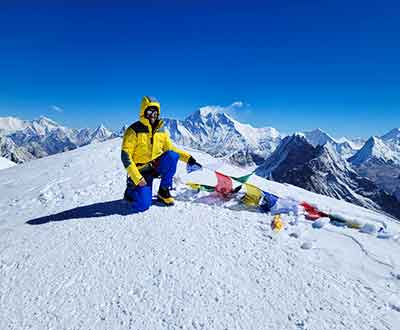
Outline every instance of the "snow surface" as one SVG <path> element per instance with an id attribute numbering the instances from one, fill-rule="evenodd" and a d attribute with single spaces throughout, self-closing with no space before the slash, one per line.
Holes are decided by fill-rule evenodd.
<path id="1" fill-rule="evenodd" d="M 124 190 L 126 176 L 120 160 L 120 138 L 30 162 L 0 171 L 0 329 L 263 329 L 398 329 L 400 322 L 400 283 L 398 223 L 387 217 L 347 203 L 253 176 L 250 181 L 279 196 L 311 201 L 324 208 L 373 223 L 386 223 L 390 235 L 385 239 L 351 229 L 327 225 L 315 230 L 310 222 L 284 215 L 285 230 L 276 234 L 270 230 L 271 216 L 243 206 L 235 200 L 224 200 L 212 194 L 188 190 L 182 183 L 197 178 L 205 183 L 216 179 L 208 169 L 187 175 L 184 164 L 180 164 L 177 175 L 176 206 L 166 208 L 154 205 L 145 213 L 131 214 L 127 203 L 120 200 Z M 188 150 L 201 163 L 229 174 L 245 174 L 242 170 L 221 164 L 209 155 L 193 150 Z"/>
<path id="2" fill-rule="evenodd" d="M 6 158 L 2 157 L 0 157 L 0 170 L 11 167 L 16 165 L 17 164 L 11 161 Z"/>

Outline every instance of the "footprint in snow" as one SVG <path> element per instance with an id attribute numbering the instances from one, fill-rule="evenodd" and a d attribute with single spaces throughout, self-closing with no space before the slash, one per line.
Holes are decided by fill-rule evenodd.
<path id="1" fill-rule="evenodd" d="M 391 273 L 391 274 L 395 279 L 400 280 L 400 273 L 392 272 Z"/>
<path id="2" fill-rule="evenodd" d="M 390 299 L 389 301 L 389 305 L 391 309 L 395 311 L 400 312 L 400 300 L 398 296 L 397 295 L 393 295 Z"/>
<path id="3" fill-rule="evenodd" d="M 309 241 L 308 242 L 304 242 L 301 246 L 301 249 L 309 250 L 313 248 L 313 243 Z"/>

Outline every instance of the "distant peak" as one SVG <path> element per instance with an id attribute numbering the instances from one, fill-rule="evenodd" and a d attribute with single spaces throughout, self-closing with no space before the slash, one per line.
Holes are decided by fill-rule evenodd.
<path id="1" fill-rule="evenodd" d="M 224 113 L 223 110 L 223 108 L 218 106 L 206 106 L 199 108 L 199 110 L 198 111 L 201 116 L 207 116 L 211 114 Z"/>
<path id="2" fill-rule="evenodd" d="M 312 130 L 309 132 L 319 133 L 328 134 L 326 132 L 319 128 L 317 128 Z"/>
<path id="3" fill-rule="evenodd" d="M 400 133 L 400 128 L 395 128 L 393 129 L 388 133 Z"/>
<path id="4" fill-rule="evenodd" d="M 103 137 L 108 136 L 112 134 L 112 132 L 106 128 L 103 124 L 100 124 L 95 130 L 93 133 L 93 136 Z"/>
<path id="5" fill-rule="evenodd" d="M 45 116 L 41 115 L 38 120 L 49 121 L 53 121 L 53 120 Z"/>
<path id="6" fill-rule="evenodd" d="M 360 153 L 365 153 L 383 158 L 386 158 L 386 156 L 389 156 L 390 152 L 387 145 L 386 146 L 385 142 L 378 137 L 374 136 L 371 136 L 367 141 L 363 147 L 359 152 Z"/>
<path id="7" fill-rule="evenodd" d="M 205 106 L 200 108 L 196 111 L 187 117 L 186 120 L 195 121 L 201 120 L 202 121 L 211 117 L 212 118 L 216 120 L 225 119 L 227 119 L 231 121 L 235 120 L 227 113 L 225 108 L 218 106 Z"/>
<path id="8" fill-rule="evenodd" d="M 95 132 L 109 132 L 108 128 L 102 123 L 95 129 Z"/>
<path id="9" fill-rule="evenodd" d="M 389 132 L 382 136 L 381 137 L 382 140 L 386 140 L 399 139 L 400 137 L 400 128 L 393 128 L 393 129 L 389 131 Z"/>
<path id="10" fill-rule="evenodd" d="M 304 133 L 308 134 L 321 135 L 323 135 L 327 136 L 331 138 L 330 135 L 323 130 L 319 128 L 317 128 L 312 130 Z"/>
<path id="11" fill-rule="evenodd" d="M 59 126 L 58 123 L 51 119 L 47 117 L 42 115 L 43 116 L 40 116 L 38 120 L 36 120 L 37 122 L 42 123 L 46 123 L 51 124 L 55 126 Z"/>
<path id="12" fill-rule="evenodd" d="M 305 137 L 309 143 L 310 143 L 315 147 L 319 145 L 323 145 L 329 142 L 336 143 L 337 143 L 337 141 L 331 137 L 331 136 L 321 129 L 320 128 L 316 128 L 316 129 L 310 131 L 306 131 L 301 133 L 296 133 Z"/>
<path id="13" fill-rule="evenodd" d="M 16 117 L 11 116 L 7 116 L 5 117 L 0 117 L 0 120 L 8 121 L 15 120 L 20 120 L 20 121 L 22 120 Z"/>

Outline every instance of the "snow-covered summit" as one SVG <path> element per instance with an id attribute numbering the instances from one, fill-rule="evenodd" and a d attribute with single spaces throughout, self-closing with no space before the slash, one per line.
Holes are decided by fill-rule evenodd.
<path id="1" fill-rule="evenodd" d="M 400 128 L 395 128 L 380 137 L 383 141 L 389 142 L 396 143 L 400 144 Z"/>
<path id="2" fill-rule="evenodd" d="M 202 117 L 206 117 L 212 115 L 214 116 L 218 114 L 222 114 L 227 115 L 224 111 L 224 109 L 223 107 L 215 106 L 202 106 L 204 107 L 200 107 L 199 110 L 194 113 L 196 115 L 198 115 Z"/>
<path id="3" fill-rule="evenodd" d="M 378 137 L 372 136 L 358 152 L 354 156 L 349 159 L 350 162 L 357 166 L 367 162 L 372 162 L 385 163 L 387 162 L 400 163 L 400 150 L 395 149 L 391 146 L 386 143 Z"/>
<path id="4" fill-rule="evenodd" d="M 367 141 L 364 145 L 354 156 L 349 159 L 353 164 L 358 166 L 367 162 L 372 163 L 388 163 L 396 165 L 400 165 L 400 128 L 395 128 L 380 137 L 373 136 L 367 140 Z"/>
<path id="5" fill-rule="evenodd" d="M 223 111 L 223 108 L 216 107 L 212 106 L 206 106 L 199 109 L 188 116 L 188 117 L 184 120 L 196 124 L 212 125 L 216 123 L 227 124 L 232 123 L 233 119 L 230 115 Z"/>
<path id="6" fill-rule="evenodd" d="M 18 118 L 14 117 L 0 117 L 0 134 L 6 135 L 14 132 L 18 130 L 22 130 L 26 128 L 29 124 L 29 121 L 22 120 Z"/>
<path id="7" fill-rule="evenodd" d="M 399 201 L 400 173 L 400 140 L 399 129 L 394 129 L 380 137 L 372 136 L 353 157 L 349 158 L 349 160 L 355 167 L 359 174 L 372 180 L 383 190 L 390 194 L 394 195 Z"/>
<path id="8" fill-rule="evenodd" d="M 16 165 L 17 164 L 11 161 L 6 158 L 2 157 L 0 157 L 0 170 L 11 167 Z"/>
<path id="9" fill-rule="evenodd" d="M 39 135 L 44 135 L 61 126 L 54 121 L 44 116 L 40 116 L 39 118 L 30 121 L 26 120 L 22 120 L 18 118 L 14 117 L 4 117 L 0 118 L 0 131 L 4 135 L 8 135 L 20 131 L 29 130 Z"/>
<path id="10" fill-rule="evenodd" d="M 49 134 L 53 131 L 60 128 L 65 129 L 60 125 L 54 121 L 44 116 L 42 116 L 38 118 L 40 119 L 36 119 L 30 122 L 30 125 L 23 130 L 29 134 L 34 134 L 38 136 L 44 136 Z M 33 131 L 28 133 L 28 128 L 29 130 Z"/>
<path id="11" fill-rule="evenodd" d="M 62 126 L 53 120 L 44 116 L 42 116 L 29 122 L 12 117 L 0 118 L 0 135 L 2 138 L 0 141 L 0 155 L 18 163 L 26 161 L 34 158 L 38 158 L 69 150 L 95 142 L 102 142 L 113 137 L 118 136 L 109 130 L 102 124 L 94 130 L 88 128 L 79 130 Z"/>
<path id="12" fill-rule="evenodd" d="M 314 147 L 321 146 L 328 144 L 334 147 L 337 153 L 342 156 L 342 158 L 346 159 L 350 157 L 355 154 L 360 147 L 358 144 L 352 141 L 347 138 L 343 137 L 339 139 L 335 139 L 327 133 L 321 129 L 319 128 L 314 130 L 296 133 L 297 135 L 304 136 L 309 143 Z"/>
<path id="13" fill-rule="evenodd" d="M 302 135 L 306 138 L 309 143 L 315 147 L 319 145 L 324 145 L 329 142 L 334 143 L 338 143 L 335 139 L 330 136 L 330 135 L 319 128 L 318 128 L 311 131 L 301 132 L 297 134 Z"/>
<path id="14" fill-rule="evenodd" d="M 44 127 L 47 127 L 48 129 L 52 129 L 56 128 L 60 126 L 62 126 L 58 124 L 58 123 L 51 119 L 45 116 L 40 116 L 37 120 L 33 120 L 33 122 L 35 122 L 39 124 Z"/>
<path id="15" fill-rule="evenodd" d="M 165 119 L 165 125 L 169 131 L 172 139 L 177 143 L 197 148 L 208 152 L 215 156 L 222 157 L 227 157 L 242 165 L 250 165 L 268 156 L 275 148 L 281 139 L 280 133 L 275 129 L 270 127 L 262 128 L 256 128 L 248 124 L 244 124 L 232 118 L 231 115 L 224 112 L 222 107 L 207 106 L 201 108 L 190 115 L 184 120 L 179 120 Z"/>
<path id="16" fill-rule="evenodd" d="M 93 143 L 94 141 L 98 142 L 102 142 L 110 138 L 113 134 L 113 132 L 112 132 L 106 128 L 103 124 L 100 124 L 94 131 L 91 135 L 91 139 Z"/>
<path id="17" fill-rule="evenodd" d="M 187 180 L 184 163 L 180 163 L 177 174 L 176 205 L 168 208 L 153 205 L 146 213 L 132 214 L 128 205 L 121 200 L 127 176 L 120 160 L 120 138 L 44 158 L 0 171 L 0 329 L 183 329 L 324 329 L 357 330 L 363 329 L 396 330 L 400 321 L 398 243 L 395 236 L 391 239 L 378 239 L 376 233 L 371 235 L 349 228 L 341 228 L 328 224 L 321 229 L 313 229 L 311 221 L 283 215 L 284 229 L 278 233 L 271 231 L 272 216 L 247 207 L 232 207 L 233 200 L 226 201 L 213 194 L 194 193 L 181 183 Z M 397 234 L 399 225 L 386 216 L 334 199 L 318 195 L 293 186 L 276 183 L 254 176 L 251 182 L 264 190 L 282 197 L 308 200 L 325 209 L 335 210 L 347 216 L 377 224 L 386 223 L 391 233 Z M 188 149 L 201 164 L 214 163 L 215 159 L 201 152 Z M 205 170 L 197 173 L 205 176 L 213 174 Z M 159 183 L 155 179 L 154 194 Z"/>

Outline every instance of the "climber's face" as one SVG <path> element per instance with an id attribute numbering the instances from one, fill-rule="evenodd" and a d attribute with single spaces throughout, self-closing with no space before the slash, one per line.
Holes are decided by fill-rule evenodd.
<path id="1" fill-rule="evenodd" d="M 150 107 L 145 110 L 145 118 L 149 120 L 149 121 L 152 125 L 157 121 L 158 117 L 158 109 L 155 107 Z"/>

